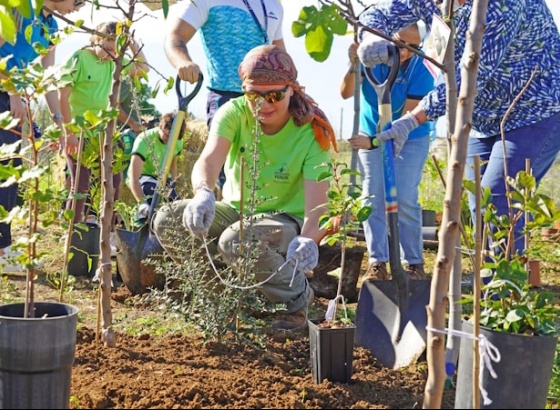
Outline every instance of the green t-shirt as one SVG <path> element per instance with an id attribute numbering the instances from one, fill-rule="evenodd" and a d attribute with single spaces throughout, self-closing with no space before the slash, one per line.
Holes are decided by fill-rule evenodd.
<path id="1" fill-rule="evenodd" d="M 240 209 L 240 175 L 241 157 L 245 157 L 244 209 L 248 209 L 253 179 L 256 179 L 257 193 L 256 213 L 275 212 L 285 212 L 303 219 L 305 212 L 304 179 L 316 181 L 321 172 L 327 171 L 326 167 L 315 167 L 330 162 L 330 153 L 322 149 L 314 138 L 313 128 L 310 123 L 300 127 L 296 126 L 291 118 L 281 131 L 273 135 L 261 135 L 258 145 L 258 158 L 256 168 L 253 163 L 255 119 L 248 106 L 244 96 L 231 100 L 219 108 L 212 122 L 210 134 L 228 139 L 232 144 L 224 166 L 226 180 L 223 190 L 223 201 L 238 210 Z"/>
<path id="2" fill-rule="evenodd" d="M 158 174 L 165 154 L 166 144 L 159 138 L 159 128 L 157 127 L 145 131 L 141 133 L 136 137 L 132 150 L 132 155 L 139 155 L 144 161 L 142 172 L 141 174 L 158 178 Z M 183 146 L 183 140 L 178 140 L 175 148 L 174 157 L 181 153 Z M 167 177 L 171 177 L 170 173 Z"/>
<path id="3" fill-rule="evenodd" d="M 72 91 L 69 98 L 72 117 L 81 116 L 88 110 L 95 112 L 108 108 L 109 104 L 109 96 L 111 91 L 114 66 L 113 61 L 103 61 L 86 49 L 82 49 L 75 52 L 66 63 L 66 68 L 72 69 L 71 80 Z"/>

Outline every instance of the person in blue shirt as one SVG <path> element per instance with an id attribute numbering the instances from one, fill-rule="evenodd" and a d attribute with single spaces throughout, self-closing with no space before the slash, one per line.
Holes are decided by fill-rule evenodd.
<path id="1" fill-rule="evenodd" d="M 0 72 L 0 79 L 9 78 L 13 70 L 23 70 L 34 60 L 39 58 L 44 68 L 54 65 L 55 59 L 55 47 L 49 37 L 58 31 L 58 25 L 51 12 L 53 11 L 63 15 L 76 11 L 84 4 L 84 0 L 45 0 L 41 11 L 35 16 L 33 5 L 35 3 L 30 2 L 31 17 L 25 17 L 14 9 L 14 16 L 17 30 L 16 41 L 12 44 L 0 36 L 0 58 L 6 61 L 6 69 Z M 27 119 L 27 108 L 21 96 L 17 92 L 9 93 L 0 88 L 0 114 L 10 110 L 13 117 L 20 121 L 14 132 L 7 130 L 0 129 L 0 145 L 7 144 L 13 144 L 20 140 L 21 126 Z M 24 267 L 12 261 L 19 253 L 11 248 L 12 241 L 11 224 L 7 223 L 0 223 L 0 271 L 9 272 L 23 271 Z M 16 204 L 18 188 L 18 184 L 13 184 L 0 188 L 0 205 L 8 212 L 12 210 Z M 46 93 L 46 102 L 53 119 L 60 127 L 62 118 L 56 92 Z M 10 163 L 14 166 L 21 165 L 21 159 L 15 158 L 0 162 L 1 166 L 5 166 Z M 36 44 L 49 50 L 47 54 L 41 56 L 35 48 Z M 0 180 L 0 184 L 5 181 Z"/>
<path id="2" fill-rule="evenodd" d="M 513 177 L 524 169 L 527 158 L 538 185 L 554 162 L 560 149 L 560 34 L 545 0 L 489 0 L 482 41 L 470 135 L 465 171 L 467 179 L 474 180 L 473 158 L 479 155 L 482 165 L 481 187 L 491 189 L 492 201 L 500 215 L 510 215 L 505 188 L 505 166 L 507 162 L 507 176 Z M 361 14 L 360 21 L 366 26 L 391 35 L 403 27 L 421 19 L 430 27 L 434 15 L 441 16 L 442 12 L 434 0 L 417 1 L 403 0 L 393 0 L 376 3 Z M 427 120 L 434 120 L 445 114 L 446 100 L 446 86 L 443 82 L 424 98 L 416 108 L 393 123 L 392 128 L 376 136 L 381 141 L 393 139 L 398 146 L 404 142 L 411 131 Z M 472 0 L 457 0 L 454 11 L 456 76 L 459 88 L 461 83 L 461 67 L 473 6 Z M 360 34 L 359 59 L 365 66 L 372 67 L 388 61 L 387 40 L 362 30 Z M 524 219 L 520 218 L 515 227 L 514 249 L 521 254 L 525 248 L 523 232 Z M 469 193 L 469 202 L 473 221 L 475 217 L 475 196 Z M 507 113 L 503 129 L 505 145 L 502 141 L 501 124 Z"/>
<path id="3" fill-rule="evenodd" d="M 372 207 L 372 214 L 363 224 L 370 264 L 365 279 L 390 279 L 386 264 L 389 258 L 387 223 L 386 221 L 382 150 L 372 146 L 372 137 L 376 135 L 379 118 L 377 94 L 366 76 L 362 76 L 360 111 L 360 124 L 359 135 L 352 136 L 348 141 L 353 149 L 358 149 L 359 166 L 363 185 L 362 193 L 366 198 L 364 202 Z M 422 226 L 422 211 L 418 199 L 422 171 L 428 155 L 432 123 L 426 122 L 411 132 L 395 161 L 395 173 L 399 214 L 399 236 L 407 273 L 414 279 L 422 279 L 426 277 L 424 270 Z M 391 91 L 392 118 L 397 119 L 416 107 L 422 98 L 434 89 L 434 78 L 423 63 L 423 60 L 406 48 L 400 48 L 400 61 L 399 70 Z M 354 43 L 349 47 L 350 67 L 341 83 L 341 94 L 343 98 L 350 98 L 354 93 L 355 76 L 353 66 L 357 56 L 358 43 Z M 420 48 L 422 40 L 418 26 L 415 23 L 394 34 L 395 38 L 415 48 Z M 373 75 L 380 81 L 384 81 L 390 68 L 385 65 L 378 65 L 373 70 Z"/>

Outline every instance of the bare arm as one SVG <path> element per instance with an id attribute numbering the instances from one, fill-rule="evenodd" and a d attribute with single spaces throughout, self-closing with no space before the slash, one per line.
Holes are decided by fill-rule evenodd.
<path id="1" fill-rule="evenodd" d="M 277 46 L 281 48 L 286 51 L 285 43 L 284 43 L 283 39 L 278 39 L 280 40 L 274 40 L 273 39 L 272 44 Z"/>
<path id="2" fill-rule="evenodd" d="M 64 124 L 68 124 L 72 121 L 70 105 L 69 104 L 69 98 L 72 91 L 72 87 L 68 86 L 59 90 L 59 100 L 60 110 L 63 118 L 62 120 Z M 76 136 L 69 130 L 65 127 L 65 139 L 63 144 L 63 148 L 65 149 L 68 154 L 76 154 L 78 149 L 78 140 Z"/>
<path id="3" fill-rule="evenodd" d="M 143 127 L 141 123 L 136 122 L 128 112 L 119 104 L 119 111 L 118 118 L 120 122 L 129 126 L 131 130 L 132 130 L 138 134 L 139 133 L 143 131 Z"/>
<path id="4" fill-rule="evenodd" d="M 187 44 L 192 38 L 196 32 L 195 28 L 181 19 L 177 18 L 169 21 L 170 25 L 164 40 L 164 50 L 168 59 L 172 66 L 176 69 L 181 80 L 195 83 L 198 79 L 201 71 L 199 66 L 193 62 L 188 52 Z"/>
<path id="5" fill-rule="evenodd" d="M 343 99 L 347 99 L 353 96 L 354 94 L 355 81 L 354 64 L 357 58 L 357 53 L 358 43 L 352 43 L 349 48 L 348 52 L 349 58 L 349 66 L 344 76 L 340 86 L 340 94 Z"/>
<path id="6" fill-rule="evenodd" d="M 51 91 L 45 94 L 45 98 L 47 105 L 49 109 L 50 113 L 57 125 L 62 126 L 62 120 L 60 104 L 57 91 Z M 54 46 L 48 54 L 43 57 L 41 61 L 43 67 L 46 68 L 53 66 L 55 62 L 55 51 Z"/>
<path id="7" fill-rule="evenodd" d="M 128 184 L 131 191 L 134 197 L 138 203 L 143 202 L 145 198 L 139 181 L 144 163 L 144 160 L 138 155 L 132 155 L 130 164 L 128 172 L 129 176 Z"/>
<path id="8" fill-rule="evenodd" d="M 135 56 L 134 61 L 134 66 L 130 69 L 129 74 L 132 77 L 140 77 L 144 75 L 144 73 L 148 73 L 150 69 L 149 65 L 147 64 L 147 60 L 142 48 L 138 44 L 133 37 L 129 45 L 131 53 Z"/>
<path id="9" fill-rule="evenodd" d="M 177 160 L 177 156 L 175 156 L 172 161 L 170 169 L 170 172 L 173 180 L 176 180 L 178 176 Z"/>
<path id="10" fill-rule="evenodd" d="M 303 225 L 301 235 L 313 239 L 317 244 L 325 234 L 325 230 L 319 229 L 319 218 L 327 212 L 327 201 L 328 203 L 327 193 L 329 186 L 329 181 L 323 181 L 319 182 L 312 180 L 304 180 L 305 200 L 305 216 Z"/>

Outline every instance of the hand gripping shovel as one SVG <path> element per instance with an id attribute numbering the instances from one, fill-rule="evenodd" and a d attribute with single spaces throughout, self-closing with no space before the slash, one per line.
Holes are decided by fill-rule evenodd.
<path id="1" fill-rule="evenodd" d="M 389 236 L 389 258 L 392 280 L 367 280 L 363 282 L 359 296 L 356 317 L 356 330 L 355 339 L 356 345 L 368 348 L 383 366 L 395 369 L 415 363 L 426 347 L 426 335 L 427 315 L 425 307 L 429 303 L 430 287 L 430 279 L 412 280 L 403 269 L 400 258 L 400 246 L 398 224 L 398 212 L 397 193 L 394 168 L 394 157 L 393 140 L 388 140 L 382 147 L 385 193 L 385 202 Z M 399 69 L 399 51 L 393 47 L 391 55 L 392 61 L 387 79 L 380 83 L 370 69 L 366 69 L 366 76 L 374 88 L 378 96 L 379 112 L 378 132 L 390 127 L 392 119 L 391 96 L 390 91 Z"/>
<path id="2" fill-rule="evenodd" d="M 158 176 L 158 183 L 150 205 L 149 215 L 144 225 L 138 231 L 130 231 L 123 229 L 117 229 L 115 233 L 115 239 L 117 250 L 117 267 L 124 283 L 133 295 L 145 293 L 148 287 L 156 287 L 163 288 L 164 279 L 156 276 L 154 266 L 143 262 L 147 257 L 160 257 L 165 253 L 156 236 L 150 231 L 150 223 L 160 199 L 160 194 L 167 181 L 179 135 L 187 113 L 188 104 L 197 94 L 201 87 L 203 79 L 202 73 L 195 87 L 189 95 L 183 96 L 180 87 L 180 80 L 177 76 L 175 87 L 179 102 L 179 109 L 174 119 Z"/>

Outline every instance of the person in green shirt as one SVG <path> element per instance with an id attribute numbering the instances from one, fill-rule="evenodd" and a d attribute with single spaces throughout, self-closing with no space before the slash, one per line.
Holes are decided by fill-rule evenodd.
<path id="1" fill-rule="evenodd" d="M 135 140 L 131 154 L 131 160 L 127 179 L 127 183 L 134 197 L 139 204 L 137 219 L 140 220 L 147 218 L 152 198 L 156 189 L 158 180 L 161 176 L 159 175 L 162 165 L 173 122 L 175 117 L 174 113 L 166 113 L 161 118 L 159 126 L 149 129 L 139 134 Z M 177 158 L 183 147 L 183 141 L 179 139 L 176 145 L 172 160 L 169 174 L 166 178 L 166 186 L 168 189 L 167 200 L 174 200 L 178 199 L 178 195 L 175 189 L 177 174 Z M 183 133 L 182 128 L 179 135 Z"/>
<path id="2" fill-rule="evenodd" d="M 115 43 L 119 23 L 114 21 L 100 23 L 96 28 L 96 33 L 91 36 L 89 45 L 78 50 L 67 60 L 66 67 L 72 71 L 66 78 L 71 82 L 59 91 L 60 106 L 64 124 L 70 124 L 74 118 L 82 116 L 88 111 L 96 113 L 110 107 L 110 102 L 109 98 L 113 83 L 114 61 L 116 54 L 116 47 Z M 89 211 L 86 207 L 86 199 L 90 190 L 92 170 L 82 162 L 79 175 L 79 180 L 77 180 L 77 158 L 79 146 L 78 136 L 74 134 L 70 128 L 65 127 L 65 135 L 63 146 L 71 181 L 70 192 L 81 194 L 81 198 L 75 199 L 75 206 L 74 223 L 85 221 Z M 126 75 L 133 76 L 139 76 L 150 69 L 143 60 L 135 58 L 132 64 L 127 64 Z M 118 172 L 113 175 L 114 201 L 119 198 L 122 173 Z M 84 134 L 85 145 L 94 147 L 100 143 L 94 140 L 100 136 L 86 130 Z M 65 209 L 71 210 L 73 198 L 68 198 Z M 112 244 L 111 248 L 112 254 L 116 254 L 116 247 Z M 132 41 L 130 46 L 133 52 L 136 43 Z M 115 223 L 114 216 L 111 221 L 112 231 Z"/>
<path id="3" fill-rule="evenodd" d="M 293 330 L 306 328 L 308 307 L 313 301 L 314 295 L 305 274 L 317 265 L 319 255 L 318 244 L 326 232 L 319 227 L 319 219 L 326 211 L 329 180 L 317 181 L 320 175 L 328 170 L 331 143 L 336 148 L 333 130 L 324 114 L 304 91 L 297 81 L 297 70 L 289 54 L 280 47 L 272 45 L 254 47 L 243 59 L 238 71 L 243 84 L 244 96 L 230 100 L 219 108 L 212 122 L 207 142 L 194 166 L 191 176 L 194 195 L 191 199 L 179 200 L 159 210 L 152 221 L 153 228 L 163 247 L 175 261 L 182 261 L 169 237 L 176 237 L 175 242 L 183 238 L 177 235 L 181 219 L 187 235 L 203 238 L 208 237 L 208 250 L 230 265 L 244 256 L 241 252 L 240 213 L 253 218 L 251 234 L 255 241 L 256 259 L 252 267 L 257 280 L 262 281 L 258 288 L 270 302 L 286 304 L 286 310 L 279 313 L 271 325 L 274 330 Z M 213 189 L 223 166 L 226 176 L 222 200 L 216 202 Z M 256 204 L 251 200 L 258 197 Z"/>

